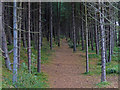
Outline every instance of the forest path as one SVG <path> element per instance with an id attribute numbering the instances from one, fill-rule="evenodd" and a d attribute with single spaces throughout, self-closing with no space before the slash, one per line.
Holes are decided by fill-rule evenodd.
<path id="1" fill-rule="evenodd" d="M 47 73 L 49 77 L 47 78 L 49 78 L 50 88 L 91 88 L 96 87 L 96 85 L 99 81 L 100 83 L 100 76 L 96 76 L 92 75 L 92 76 L 82 74 L 85 72 L 85 60 L 86 60 L 84 56 L 85 56 L 85 53 L 78 51 L 74 53 L 73 54 L 73 49 L 69 48 L 69 47 L 66 40 L 64 38 L 61 43 L 61 47 L 57 47 L 53 50 L 55 50 L 55 55 L 53 55 L 52 59 L 50 63 L 51 64 L 48 64 L 42 65 L 42 71 Z"/>

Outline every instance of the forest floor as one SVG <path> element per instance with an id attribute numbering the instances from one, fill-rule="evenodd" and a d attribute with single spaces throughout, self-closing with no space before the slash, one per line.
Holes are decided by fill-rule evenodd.
<path id="1" fill-rule="evenodd" d="M 100 75 L 87 75 L 83 74 L 85 73 L 85 60 L 86 60 L 85 56 L 85 52 L 79 51 L 77 50 L 74 54 L 73 51 L 70 47 L 69 49 L 69 47 L 66 40 L 64 38 L 61 43 L 61 47 L 56 47 L 54 48 L 55 52 L 53 56 L 52 54 L 52 59 L 49 64 L 43 64 L 42 67 L 42 72 L 44 72 L 48 74 L 48 78 L 50 86 L 50 88 L 97 88 L 96 84 L 98 84 L 99 83 L 101 79 Z M 107 75 L 107 81 L 110 82 L 110 85 L 106 86 L 106 88 L 118 88 L 118 76 L 116 75 Z M 89 63 L 93 65 L 96 64 L 95 59 L 92 60 L 94 61 Z"/>

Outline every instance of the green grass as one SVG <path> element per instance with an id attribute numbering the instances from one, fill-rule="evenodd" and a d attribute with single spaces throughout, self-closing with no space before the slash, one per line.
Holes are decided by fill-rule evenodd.
<path id="1" fill-rule="evenodd" d="M 89 56 L 88 54 L 89 58 L 100 58 L 100 56 L 96 54 L 89 54 Z"/>
<path id="2" fill-rule="evenodd" d="M 108 82 L 101 82 L 95 85 L 99 88 L 103 87 L 101 88 L 104 88 L 109 85 L 111 84 Z"/>
<path id="3" fill-rule="evenodd" d="M 94 75 L 94 73 L 89 71 L 90 72 L 86 72 L 82 74 L 84 75 L 88 75 L 90 76 Z"/>
<path id="4" fill-rule="evenodd" d="M 32 46 L 31 50 L 32 50 L 31 60 L 32 64 L 31 69 L 32 73 L 30 75 L 28 72 L 27 64 L 28 60 L 27 55 L 27 49 L 26 49 L 23 47 L 22 46 L 20 51 L 21 53 L 20 61 L 21 63 L 19 70 L 18 71 L 18 82 L 16 83 L 19 89 L 20 88 L 48 88 L 49 86 L 48 80 L 48 76 L 46 73 L 40 72 L 42 73 L 37 73 L 37 50 L 35 50 Z M 2 71 L 5 71 L 3 72 L 2 73 L 2 87 L 5 88 L 14 88 L 14 85 L 12 83 L 12 72 L 8 70 L 5 66 L 5 63 L 3 58 L 2 63 Z M 43 44 L 41 52 L 41 62 L 42 64 L 49 63 L 50 61 L 50 57 L 54 51 L 55 50 L 50 50 L 49 45 L 49 41 L 48 43 L 46 39 L 43 39 Z M 11 63 L 13 63 L 13 53 L 12 53 L 8 56 L 10 56 Z M 9 47 L 8 45 L 8 50 L 11 51 L 9 50 L 13 49 L 13 47 L 11 44 Z M 55 45 L 57 44 L 53 43 L 53 47 L 57 46 Z"/>

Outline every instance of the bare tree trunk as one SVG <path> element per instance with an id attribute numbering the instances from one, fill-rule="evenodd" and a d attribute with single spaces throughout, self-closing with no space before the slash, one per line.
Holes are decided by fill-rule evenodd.
<path id="1" fill-rule="evenodd" d="M 100 13 L 100 22 L 101 26 L 100 24 L 101 28 L 101 57 L 102 61 L 101 59 L 102 63 L 102 68 L 101 66 L 102 71 L 101 78 L 101 82 L 106 81 L 106 67 L 105 63 L 106 65 L 105 52 L 105 31 L 103 23 L 104 25 L 104 17 L 105 16 L 101 15 L 104 14 L 104 8 L 103 4 L 105 3 L 102 2 L 101 4 L 103 5 L 100 5 L 100 11 L 102 8 L 102 14 Z"/>
<path id="2" fill-rule="evenodd" d="M 20 54 L 21 42 L 21 30 L 20 30 L 18 36 L 18 69 L 20 65 Z M 18 24 L 19 24 L 18 27 L 20 29 L 21 29 L 21 21 L 22 15 L 22 11 L 20 10 L 18 14 L 20 14 L 17 16 L 21 17 Z M 21 1 L 19 7 L 22 7 L 22 3 Z"/>
<path id="3" fill-rule="evenodd" d="M 89 64 L 88 51 L 88 31 L 87 18 L 87 12 L 86 1 L 85 3 L 85 17 L 86 25 L 85 23 L 86 27 L 86 71 L 88 74 L 89 70 Z"/>
<path id="4" fill-rule="evenodd" d="M 38 44 L 39 42 L 38 49 L 38 57 L 37 68 L 37 72 L 41 72 L 41 35 L 42 31 L 41 20 L 41 2 L 39 2 L 39 40 Z"/>
<path id="5" fill-rule="evenodd" d="M 72 3 L 72 16 L 73 22 L 72 20 L 73 24 L 73 43 L 74 47 L 73 48 L 73 52 L 77 51 L 76 50 L 76 36 L 75 23 L 75 8 L 74 4 L 76 3 Z"/>
<path id="6" fill-rule="evenodd" d="M 27 31 L 26 30 L 26 10 L 23 10 L 23 23 L 22 21 L 23 25 L 23 30 Z M 23 47 L 27 48 L 25 47 L 27 47 L 26 44 L 27 46 L 26 41 L 26 32 L 22 32 L 23 34 Z M 23 3 L 23 7 L 26 8 L 26 3 Z"/>
<path id="7" fill-rule="evenodd" d="M 14 83 L 16 88 L 17 86 L 16 85 L 17 79 L 17 75 L 18 61 L 18 44 L 17 46 L 18 41 L 18 37 L 17 32 L 18 34 L 17 29 L 17 5 L 16 0 L 14 0 L 13 13 L 13 27 L 14 41 L 14 50 L 13 53 L 14 57 L 13 61 L 14 59 L 13 64 L 13 85 Z"/>
<path id="8" fill-rule="evenodd" d="M 60 48 L 60 13 L 61 7 L 61 3 L 57 3 L 58 5 L 57 4 L 58 10 L 57 9 L 58 12 L 58 45 Z"/>
<path id="9" fill-rule="evenodd" d="M 84 50 L 84 22 L 83 22 L 83 16 L 84 16 L 82 11 L 82 25 L 81 25 L 81 31 L 82 31 L 82 34 L 81 35 L 83 36 L 81 38 L 82 39 L 82 50 Z M 82 10 L 83 8 L 81 10 Z M 82 7 L 83 7 L 83 6 Z"/>
<path id="10" fill-rule="evenodd" d="M 94 45 L 93 47 L 94 39 L 93 41 L 94 34 L 93 36 L 94 31 L 93 30 L 89 31 L 91 32 L 91 49 L 93 52 L 94 49 Z"/>
<path id="11" fill-rule="evenodd" d="M 111 36 L 112 32 L 111 34 L 112 30 L 112 28 L 110 24 L 109 29 L 109 62 L 111 62 L 112 49 L 112 36 L 111 38 L 112 34 Z M 111 13 L 111 11 L 112 7 L 110 5 L 109 9 L 109 13 Z M 111 21 L 111 18 L 110 19 Z"/>
<path id="12" fill-rule="evenodd" d="M 28 68 L 30 74 L 31 72 L 31 41 L 30 28 L 30 2 L 28 2 Z"/>
<path id="13" fill-rule="evenodd" d="M 97 21 L 95 19 L 95 32 L 96 36 L 95 34 L 96 46 L 96 54 L 99 55 L 99 51 L 98 38 L 98 32 L 97 28 L 98 30 L 97 25 Z M 96 10 L 95 12 L 95 17 L 97 20 Z"/>
<path id="14" fill-rule="evenodd" d="M 53 30 L 52 21 L 53 23 L 52 16 L 53 18 L 52 13 L 52 2 L 50 2 L 50 48 L 52 51 L 52 42 Z"/>
<path id="15" fill-rule="evenodd" d="M 10 60 L 8 53 L 7 43 L 6 36 L 4 29 L 3 21 L 4 19 L 4 15 L 2 15 L 3 11 L 2 13 L 3 7 L 2 2 L 0 2 L 0 28 L 2 35 L 1 33 L 2 44 L 3 56 L 5 57 L 4 60 L 5 58 L 5 63 L 6 67 L 10 70 L 12 70 Z"/>
<path id="16" fill-rule="evenodd" d="M 119 0 L 118 9 L 119 7 L 118 15 L 119 27 L 120 25 L 120 2 Z M 118 46 L 120 46 L 120 29 L 119 31 L 119 35 L 118 42 Z"/>

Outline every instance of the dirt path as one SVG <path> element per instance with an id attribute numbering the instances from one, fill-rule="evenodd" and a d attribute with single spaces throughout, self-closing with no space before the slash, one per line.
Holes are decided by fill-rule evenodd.
<path id="1" fill-rule="evenodd" d="M 83 75 L 83 74 L 85 71 L 85 57 L 82 56 L 86 56 L 84 55 L 86 54 L 78 51 L 75 53 L 72 52 L 74 51 L 70 48 L 69 48 L 67 43 L 65 39 L 64 41 L 63 39 L 62 44 L 60 48 L 55 48 L 55 56 L 53 56 L 53 58 L 50 64 L 43 65 L 42 68 L 43 72 L 46 72 L 49 76 L 50 89 L 51 88 L 89 88 L 96 87 L 96 85 L 99 81 L 100 83 L 100 76 L 93 76 Z M 109 87 L 114 87 L 115 84 L 117 88 L 117 86 L 115 82 L 114 85 Z M 117 78 L 115 77 L 113 76 L 113 78 Z M 113 81 L 111 80 L 110 80 L 111 82 Z"/>

